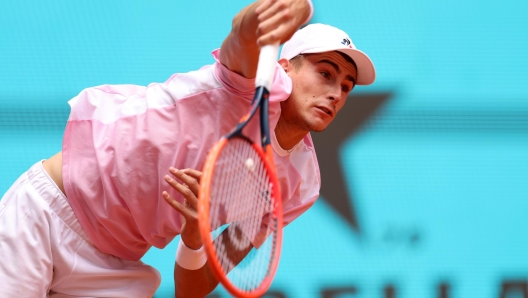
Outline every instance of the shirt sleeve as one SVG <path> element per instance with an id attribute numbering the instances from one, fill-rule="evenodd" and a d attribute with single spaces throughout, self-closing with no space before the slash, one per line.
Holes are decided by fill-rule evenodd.
<path id="1" fill-rule="evenodd" d="M 220 82 L 224 85 L 227 90 L 234 94 L 242 96 L 251 101 L 255 92 L 255 78 L 249 79 L 229 69 L 219 61 L 220 49 L 216 49 L 212 53 L 215 60 L 215 75 Z M 276 63 L 276 69 L 272 88 L 269 99 L 270 103 L 278 102 L 286 100 L 292 92 L 292 82 L 290 77 L 286 73 L 280 65 L 281 64 Z"/>

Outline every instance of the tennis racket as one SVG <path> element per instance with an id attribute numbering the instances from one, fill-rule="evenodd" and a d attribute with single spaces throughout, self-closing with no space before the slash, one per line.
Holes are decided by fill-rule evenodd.
<path id="1" fill-rule="evenodd" d="M 222 137 L 213 147 L 209 153 L 204 166 L 199 192 L 198 211 L 200 231 L 209 265 L 215 276 L 231 294 L 237 297 L 257 297 L 263 295 L 270 286 L 278 264 L 281 250 L 283 221 L 282 216 L 282 204 L 269 136 L 268 111 L 268 99 L 275 71 L 278 48 L 278 44 L 262 46 L 260 53 L 256 79 L 256 90 L 250 110 L 230 133 Z M 261 144 L 255 143 L 243 134 L 243 129 L 252 121 L 257 121 L 260 118 Z M 254 117 L 258 109 L 261 117 Z"/>

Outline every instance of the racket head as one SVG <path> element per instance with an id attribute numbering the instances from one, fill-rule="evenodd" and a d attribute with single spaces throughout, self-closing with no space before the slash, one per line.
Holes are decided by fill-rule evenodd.
<path id="1" fill-rule="evenodd" d="M 237 297 L 255 297 L 262 296 L 270 286 L 278 266 L 282 242 L 282 229 L 283 225 L 282 206 L 278 181 L 271 153 L 271 146 L 264 152 L 261 147 L 242 137 L 221 138 L 211 150 L 205 163 L 200 185 L 198 208 L 200 232 L 210 268 L 215 276 L 231 294 Z M 246 252 L 249 244 L 260 245 L 258 249 L 252 248 L 244 259 L 236 266 L 237 258 Z"/>

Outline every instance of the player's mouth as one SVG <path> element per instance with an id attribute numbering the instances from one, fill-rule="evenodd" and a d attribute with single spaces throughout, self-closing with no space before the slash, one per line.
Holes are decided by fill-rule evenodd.
<path id="1" fill-rule="evenodd" d="M 316 106 L 317 109 L 332 117 L 334 116 L 334 110 L 325 106 Z"/>

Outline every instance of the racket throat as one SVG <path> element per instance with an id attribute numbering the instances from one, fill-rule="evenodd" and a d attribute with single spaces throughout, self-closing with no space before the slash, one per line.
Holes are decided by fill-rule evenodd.
<path id="1" fill-rule="evenodd" d="M 261 101 L 260 106 L 260 110 L 261 132 L 261 145 L 265 151 L 270 144 L 269 133 L 269 96 L 270 94 L 267 88 L 262 86 L 257 88 L 254 100 L 258 97 Z"/>
<path id="2" fill-rule="evenodd" d="M 254 116 L 259 108 L 260 106 L 260 121 L 261 143 L 262 147 L 266 152 L 269 144 L 270 146 L 269 127 L 269 97 L 270 93 L 267 88 L 263 86 L 260 86 L 256 88 L 255 94 L 252 101 L 252 106 L 250 112 L 243 122 L 241 122 L 237 125 L 233 131 L 226 135 L 226 138 L 229 139 L 235 137 L 239 137 L 246 138 L 242 132 L 249 122 Z"/>

